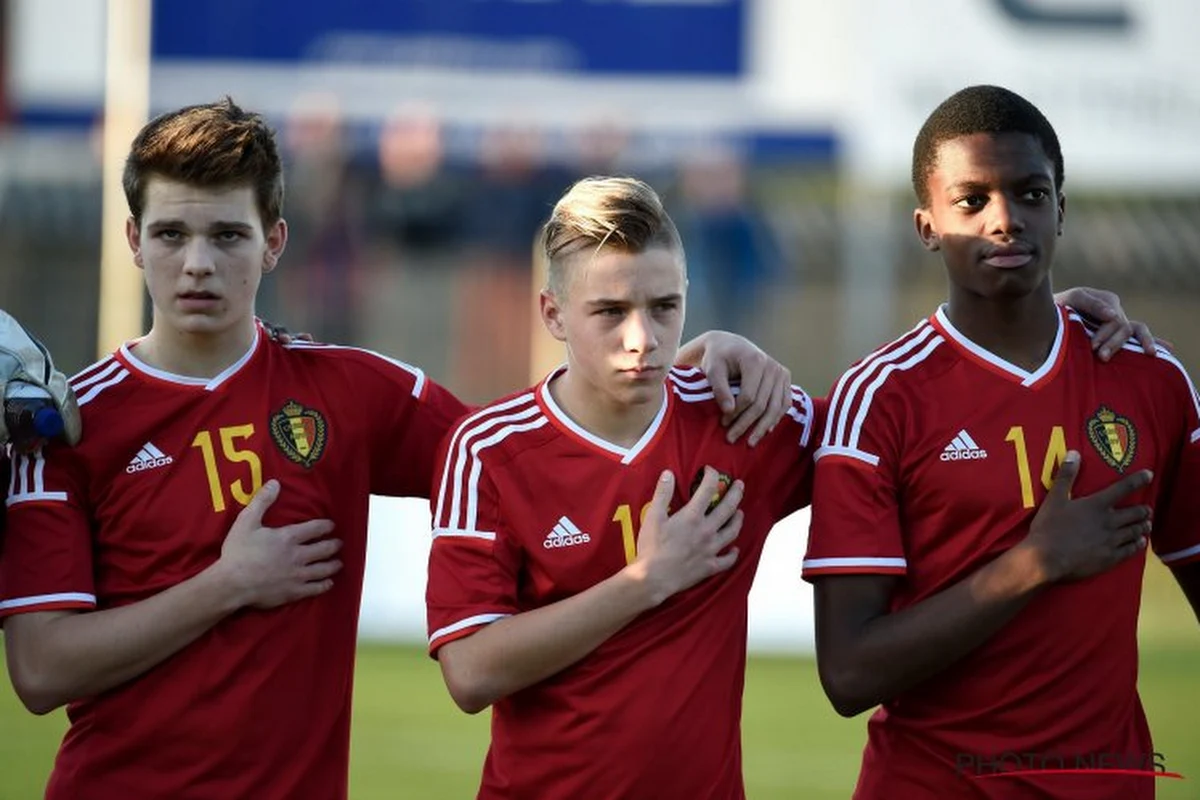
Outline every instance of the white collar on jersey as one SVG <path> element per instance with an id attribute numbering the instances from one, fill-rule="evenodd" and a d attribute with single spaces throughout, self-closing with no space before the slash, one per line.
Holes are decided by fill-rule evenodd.
<path id="1" fill-rule="evenodd" d="M 264 335 L 261 329 L 256 327 L 256 334 L 247 352 L 219 374 L 211 378 L 201 378 L 176 374 L 155 368 L 138 359 L 133 353 L 133 347 L 140 339 L 122 344 L 119 351 L 123 359 L 135 370 L 157 379 L 181 385 L 201 387 L 209 391 L 213 391 L 238 372 L 256 353 L 261 339 Z"/>
<path id="2" fill-rule="evenodd" d="M 542 382 L 538 390 L 541 400 L 548 413 L 557 423 L 588 443 L 620 457 L 622 464 L 630 464 L 653 441 L 665 418 L 670 400 L 670 394 L 664 381 L 663 390 L 663 400 L 657 414 L 640 439 L 630 448 L 621 447 L 591 433 L 575 422 L 557 405 L 549 389 L 549 382 L 567 370 L 567 365 L 563 364 L 552 371 Z"/>
<path id="3" fill-rule="evenodd" d="M 934 312 L 939 325 L 952 341 L 978 358 L 1021 380 L 1023 386 L 1032 386 L 1052 371 L 1058 362 L 1064 343 L 1066 335 L 1062 309 L 1057 306 L 1057 331 L 1053 345 L 1044 363 L 1032 373 L 999 357 L 970 340 L 951 323 L 946 312 L 946 305 L 943 304 Z"/>

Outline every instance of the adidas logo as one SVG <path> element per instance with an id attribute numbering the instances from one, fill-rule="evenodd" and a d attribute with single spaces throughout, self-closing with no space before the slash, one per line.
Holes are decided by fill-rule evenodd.
<path id="1" fill-rule="evenodd" d="M 575 524 L 564 515 L 547 535 L 543 543 L 544 548 L 549 549 L 569 547 L 590 542 L 590 536 L 580 531 Z"/>
<path id="2" fill-rule="evenodd" d="M 987 451 L 979 447 L 966 430 L 962 429 L 944 449 L 940 456 L 940 460 L 945 461 L 970 460 L 979 460 L 988 458 Z"/>
<path id="3" fill-rule="evenodd" d="M 126 472 L 131 474 L 168 465 L 173 462 L 173 458 L 165 454 L 151 443 L 147 442 L 138 452 L 126 468 Z"/>

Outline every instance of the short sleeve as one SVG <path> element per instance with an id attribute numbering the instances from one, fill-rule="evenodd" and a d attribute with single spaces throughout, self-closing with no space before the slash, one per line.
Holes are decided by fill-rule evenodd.
<path id="1" fill-rule="evenodd" d="M 517 593 L 520 558 L 519 549 L 513 545 L 500 512 L 500 498 L 485 460 L 472 452 L 469 418 L 443 443 L 436 473 L 439 478 L 431 503 L 433 526 L 426 595 L 427 615 L 430 654 L 436 656 L 438 649 L 447 643 L 469 635 L 486 625 L 518 612 Z"/>
<path id="2" fill-rule="evenodd" d="M 1156 508 L 1154 524 L 1151 540 L 1153 548 L 1163 563 L 1172 568 L 1200 560 L 1200 481 L 1200 396 L 1183 366 L 1172 355 L 1160 350 L 1159 357 L 1171 363 L 1176 369 L 1171 372 L 1176 379 L 1177 390 L 1174 394 L 1179 410 L 1173 416 L 1178 422 L 1169 435 L 1175 440 L 1166 444 L 1177 452 L 1168 473 L 1162 476 L 1164 487 Z"/>
<path id="3" fill-rule="evenodd" d="M 86 482 L 73 452 L 66 448 L 53 445 L 30 455 L 16 455 L 11 463 L 5 504 L 6 522 L 0 545 L 0 618 L 19 613 L 68 609 L 91 610 L 96 606 L 90 527 L 84 503 Z"/>
<path id="4" fill-rule="evenodd" d="M 888 413 L 889 404 L 877 397 L 870 403 L 854 392 L 835 389 L 831 396 L 820 446 L 816 449 L 812 516 L 802 576 L 806 581 L 833 574 L 904 574 L 907 569 L 900 518 L 898 477 L 902 422 Z"/>
<path id="5" fill-rule="evenodd" d="M 792 405 L 774 430 L 757 447 L 766 451 L 755 454 L 755 469 L 747 477 L 747 485 L 757 485 L 765 478 L 766 490 L 764 494 L 780 507 L 773 511 L 776 518 L 781 519 L 811 503 L 813 488 L 813 452 L 818 442 L 826 409 L 826 401 L 821 398 L 814 399 L 798 385 L 792 385 L 791 390 Z"/>
<path id="6" fill-rule="evenodd" d="M 457 420 L 467 414 L 467 408 L 449 391 L 430 379 L 419 368 L 371 351 L 359 351 L 368 369 L 359 369 L 352 380 L 357 384 L 349 388 L 355 393 L 372 399 L 372 420 L 378 420 L 378 428 L 370 438 L 372 466 L 371 493 L 399 497 L 427 497 L 432 481 L 438 445 Z"/>

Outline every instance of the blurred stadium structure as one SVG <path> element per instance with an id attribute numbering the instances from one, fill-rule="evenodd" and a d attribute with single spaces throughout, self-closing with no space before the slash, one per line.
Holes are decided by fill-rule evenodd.
<path id="1" fill-rule="evenodd" d="M 1057 286 L 1086 283 L 1120 291 L 1131 312 L 1152 322 L 1197 376 L 1200 367 L 1200 62 L 1188 37 L 1200 28 L 1200 3 L 1184 0 L 925 0 L 918 15 L 910 2 L 783 0 L 418 0 L 389 4 L 355 0 L 211 0 L 203 4 L 154 1 L 150 100 L 153 111 L 227 95 L 272 117 L 287 152 L 291 240 L 283 268 L 266 282 L 260 314 L 318 338 L 366 346 L 411 361 L 473 402 L 486 400 L 530 383 L 532 338 L 530 244 L 551 203 L 576 177 L 596 173 L 638 173 L 665 193 L 692 260 L 691 331 L 723 326 L 748 334 L 792 368 L 797 381 L 820 395 L 848 361 L 927 315 L 944 293 L 941 266 L 919 250 L 909 222 L 908 149 L 922 117 L 948 92 L 974 82 L 1002 83 L 1039 102 L 1063 138 L 1070 203 L 1056 273 Z M 0 0 L 0 304 L 38 331 L 70 371 L 95 358 L 101 215 L 100 125 L 104 96 L 104 4 L 88 0 Z M 372 561 L 372 575 L 421 574 L 422 552 L 403 549 Z M 787 604 L 782 630 L 805 612 L 785 570 L 779 592 L 758 603 L 762 615 Z M 388 538 L 414 511 L 410 505 L 379 532 Z M 801 529 L 779 558 L 797 564 Z M 370 587 L 364 626 L 372 625 Z"/>

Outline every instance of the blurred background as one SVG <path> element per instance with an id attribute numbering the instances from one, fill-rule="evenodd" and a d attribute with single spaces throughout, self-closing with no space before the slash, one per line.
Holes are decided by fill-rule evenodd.
<path id="1" fill-rule="evenodd" d="M 471 402 L 483 402 L 533 382 L 561 357 L 535 320 L 531 241 L 554 201 L 578 176 L 615 173 L 642 176 L 662 193 L 684 237 L 690 268 L 689 334 L 718 326 L 748 335 L 792 369 L 796 382 L 821 395 L 847 364 L 930 313 L 945 294 L 941 263 L 919 249 L 910 223 L 909 148 L 921 121 L 943 97 L 970 83 L 1000 83 L 1037 102 L 1058 130 L 1066 158 L 1067 225 L 1056 262 L 1056 287 L 1087 283 L 1119 292 L 1130 314 L 1148 321 L 1200 376 L 1200 61 L 1193 52 L 1200 7 L 1194 0 L 592 0 L 206 0 L 0 0 L 0 304 L 41 336 L 66 372 L 75 372 L 113 345 L 100 320 L 101 265 L 138 278 L 119 241 L 101 254 L 105 233 L 119 235 L 125 208 L 104 204 L 106 144 L 110 173 L 145 115 L 226 95 L 271 119 L 286 154 L 291 241 L 282 266 L 264 281 L 259 314 L 317 339 L 369 347 L 415 364 Z M 374 504 L 356 715 L 354 797 L 471 797 L 487 736 L 486 719 L 462 717 L 445 697 L 436 668 L 420 653 L 426 513 L 423 504 L 380 500 Z M 797 577 L 807 518 L 798 514 L 773 535 L 754 594 L 746 718 L 747 784 L 751 797 L 848 797 L 861 748 L 863 720 L 838 720 L 821 698 L 811 660 L 811 596 Z M 1191 782 L 1160 781 L 1160 797 L 1200 797 L 1200 746 L 1183 709 L 1200 696 L 1200 634 L 1178 590 L 1151 564 L 1143 616 L 1143 690 L 1160 750 Z M 0 688 L 0 799 L 38 797 L 63 719 L 29 719 Z M 145 318 L 135 290 L 114 304 L 138 330 Z"/>

